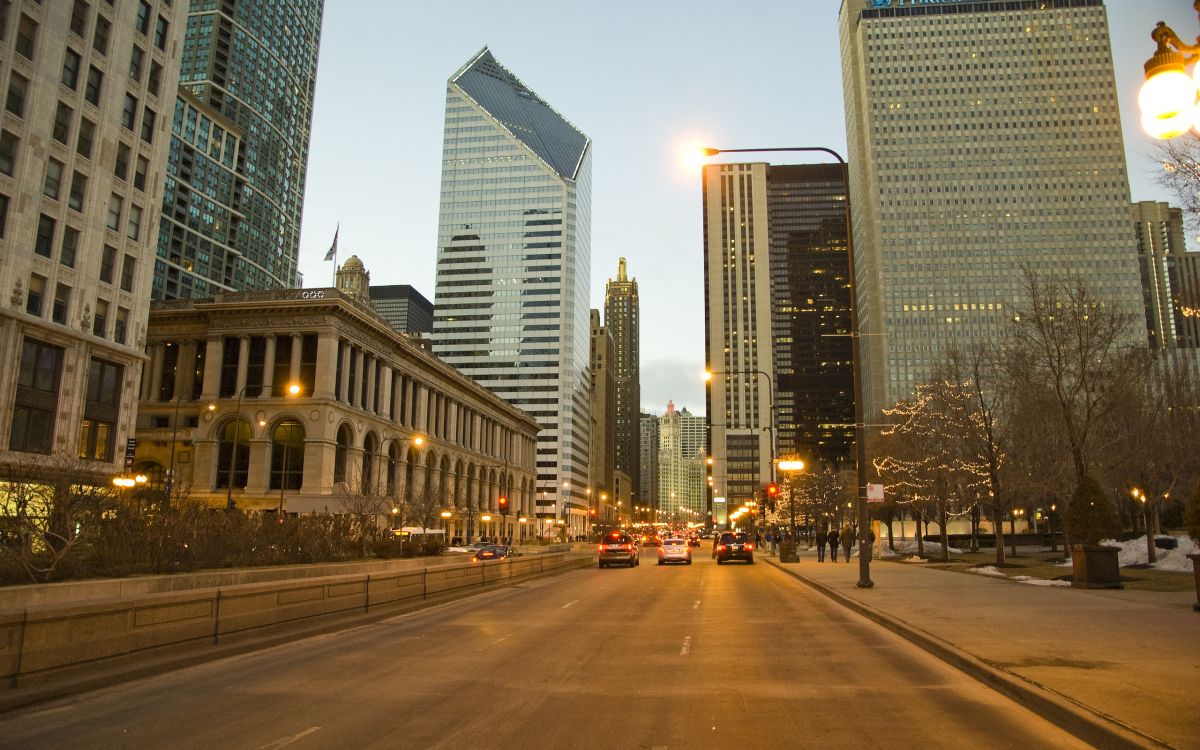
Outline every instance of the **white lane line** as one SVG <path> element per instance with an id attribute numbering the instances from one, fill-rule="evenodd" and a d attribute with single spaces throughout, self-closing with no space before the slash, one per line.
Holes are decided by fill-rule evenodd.
<path id="1" fill-rule="evenodd" d="M 697 610 L 702 602 L 700 600 L 696 600 L 693 607 L 693 610 Z"/>
<path id="2" fill-rule="evenodd" d="M 574 600 L 566 604 L 565 604 L 560 608 L 568 608 L 579 601 L 580 600 Z"/>
<path id="3" fill-rule="evenodd" d="M 683 642 L 680 653 L 681 656 L 688 656 L 690 652 L 691 646 L 691 636 L 686 636 Z"/>
<path id="4" fill-rule="evenodd" d="M 294 735 L 283 737 L 275 741 L 262 746 L 257 750 L 276 750 L 291 744 L 315 732 L 320 731 L 321 727 L 311 727 Z"/>

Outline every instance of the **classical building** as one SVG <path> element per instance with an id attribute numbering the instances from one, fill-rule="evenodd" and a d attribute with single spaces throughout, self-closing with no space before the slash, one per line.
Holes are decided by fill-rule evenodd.
<path id="1" fill-rule="evenodd" d="M 640 305 L 636 278 L 627 277 L 626 260 L 623 256 L 619 260 L 617 280 L 609 279 L 606 285 L 604 323 L 615 345 L 614 377 L 615 381 L 616 454 L 615 466 L 639 483 L 641 478 L 640 371 Z M 631 492 L 639 494 L 640 488 L 636 483 Z"/>
<path id="2" fill-rule="evenodd" d="M 161 200 L 187 4 L 162 0 L 118 3 L 17 0 L 0 4 L 0 84 L 7 88 L 0 122 L 0 283 L 6 302 L 0 310 L 0 356 L 13 370 L 0 387 L 0 471 L 34 462 L 56 462 L 106 482 L 124 468 L 124 446 L 132 434 L 149 304 L 158 208 Z"/>
<path id="3" fill-rule="evenodd" d="M 685 408 L 676 411 L 673 402 L 668 402 L 666 411 L 659 420 L 660 431 L 658 465 L 659 470 L 658 495 L 656 504 L 658 520 L 673 523 L 704 523 L 707 510 L 706 461 L 707 419 L 692 414 Z"/>
<path id="4" fill-rule="evenodd" d="M 446 362 L 538 420 L 537 480 L 543 520 L 565 519 L 573 535 L 584 533 L 590 434 L 589 344 L 591 141 L 507 69 L 485 47 L 449 79 L 447 88 L 435 289 L 434 352 Z"/>
<path id="5" fill-rule="evenodd" d="M 411 285 L 371 285 L 369 289 L 370 300 L 376 310 L 393 328 L 402 333 L 428 336 L 432 334 L 433 318 L 433 304 Z"/>
<path id="6" fill-rule="evenodd" d="M 1133 203 L 1133 216 L 1136 229 L 1147 334 L 1151 348 L 1159 349 L 1175 347 L 1200 348 L 1200 253 L 1187 253 L 1182 210 L 1161 202 L 1144 201 Z"/>
<path id="7" fill-rule="evenodd" d="M 276 0 L 269 4 L 230 1 L 178 0 L 173 5 L 187 9 L 179 24 L 186 22 L 180 76 L 166 78 L 166 95 L 172 108 L 162 118 L 172 123 L 170 156 L 156 240 L 157 248 L 152 291 L 155 299 L 206 297 L 222 291 L 300 288 L 297 262 L 323 6 L 323 0 Z M 135 51 L 129 74 L 155 80 L 156 70 Z"/>
<path id="8" fill-rule="evenodd" d="M 615 357 L 613 340 L 608 329 L 600 324 L 600 311 L 594 309 L 590 311 L 591 331 L 591 431 L 590 478 L 587 490 L 589 514 L 593 509 L 595 518 L 608 522 L 613 521 L 612 514 L 606 509 L 607 503 L 602 501 L 615 496 L 615 484 L 614 479 L 617 432 L 614 361 Z"/>
<path id="9" fill-rule="evenodd" d="M 1085 280 L 1090 290 L 1140 322 L 1126 334 L 1131 345 L 1144 341 L 1142 294 L 1106 10 L 1102 0 L 913 3 L 844 0 L 839 17 L 860 327 L 863 357 L 864 419 L 877 423 L 880 409 L 909 394 L 914 384 L 927 379 L 948 349 L 1000 338 L 1026 297 L 1025 268 L 1045 279 L 1069 276 Z"/>
<path id="10" fill-rule="evenodd" d="M 214 505 L 268 511 L 338 513 L 371 501 L 385 510 L 425 505 L 450 511 L 449 529 L 452 536 L 506 535 L 518 539 L 534 534 L 536 422 L 441 361 L 415 347 L 374 312 L 367 298 L 345 287 L 219 294 L 213 298 L 156 302 L 152 309 L 146 350 L 149 361 L 141 386 L 136 468 L 156 482 Z M 499 497 L 508 497 L 511 514 L 499 515 Z M 362 268 L 356 257 L 345 266 Z"/>

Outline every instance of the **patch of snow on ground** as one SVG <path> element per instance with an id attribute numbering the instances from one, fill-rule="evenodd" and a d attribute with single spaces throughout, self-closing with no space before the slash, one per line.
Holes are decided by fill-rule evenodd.
<path id="1" fill-rule="evenodd" d="M 1007 577 L 1005 574 L 994 566 L 983 566 L 981 567 L 967 568 L 968 572 L 976 573 L 977 574 L 996 577 Z"/>
<path id="2" fill-rule="evenodd" d="M 1070 581 L 1036 578 L 1028 576 L 1013 576 L 1012 580 L 1028 584 L 1040 586 L 1059 587 L 1068 587 L 1072 585 Z"/>
<path id="3" fill-rule="evenodd" d="M 909 557 L 911 558 L 906 558 L 902 560 L 902 562 L 911 563 L 924 563 L 928 561 L 924 558 L 916 557 Z"/>
<path id="4" fill-rule="evenodd" d="M 1192 565 L 1186 554 L 1194 554 L 1199 551 L 1195 542 L 1188 535 L 1177 537 L 1179 546 L 1173 550 L 1155 549 L 1157 561 L 1152 567 L 1157 569 L 1178 572 L 1191 572 Z M 1146 538 L 1142 536 L 1123 542 L 1117 542 L 1113 540 L 1103 540 L 1101 545 L 1119 547 L 1118 560 L 1120 566 L 1143 565 L 1149 563 Z"/>
<path id="5" fill-rule="evenodd" d="M 918 550 L 918 545 L 914 540 L 897 544 L 897 552 L 904 554 L 917 554 Z M 930 557 L 942 554 L 942 545 L 937 542 L 928 542 L 924 542 L 923 549 L 926 556 Z M 963 554 L 962 550 L 950 546 L 949 550 L 951 555 Z"/>

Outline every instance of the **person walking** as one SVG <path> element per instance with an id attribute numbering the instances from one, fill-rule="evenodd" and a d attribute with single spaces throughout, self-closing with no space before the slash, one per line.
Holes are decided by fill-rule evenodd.
<path id="1" fill-rule="evenodd" d="M 836 564 L 837 560 L 839 538 L 839 534 L 837 529 L 831 526 L 828 533 L 828 539 L 827 539 L 830 549 L 830 561 Z"/>
<path id="2" fill-rule="evenodd" d="M 818 559 L 819 563 L 824 562 L 825 556 L 825 546 L 827 542 L 829 534 L 823 525 L 816 533 L 815 537 L 817 549 Z"/>
<path id="3" fill-rule="evenodd" d="M 840 531 L 840 540 L 844 553 L 845 562 L 849 563 L 852 546 L 854 542 L 855 532 L 852 526 L 847 525 Z"/>

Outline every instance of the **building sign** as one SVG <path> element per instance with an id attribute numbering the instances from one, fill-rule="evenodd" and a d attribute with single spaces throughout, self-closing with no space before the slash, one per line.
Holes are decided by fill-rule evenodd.
<path id="1" fill-rule="evenodd" d="M 885 501 L 884 484 L 875 484 L 867 483 L 867 501 L 870 503 L 881 503 Z"/>
<path id="2" fill-rule="evenodd" d="M 713 499 L 713 503 L 716 504 L 724 504 L 727 500 L 723 497 L 714 497 Z"/>
<path id="3" fill-rule="evenodd" d="M 124 462 L 124 467 L 127 472 L 132 469 L 134 464 L 137 441 L 135 437 L 127 439 Z"/>

